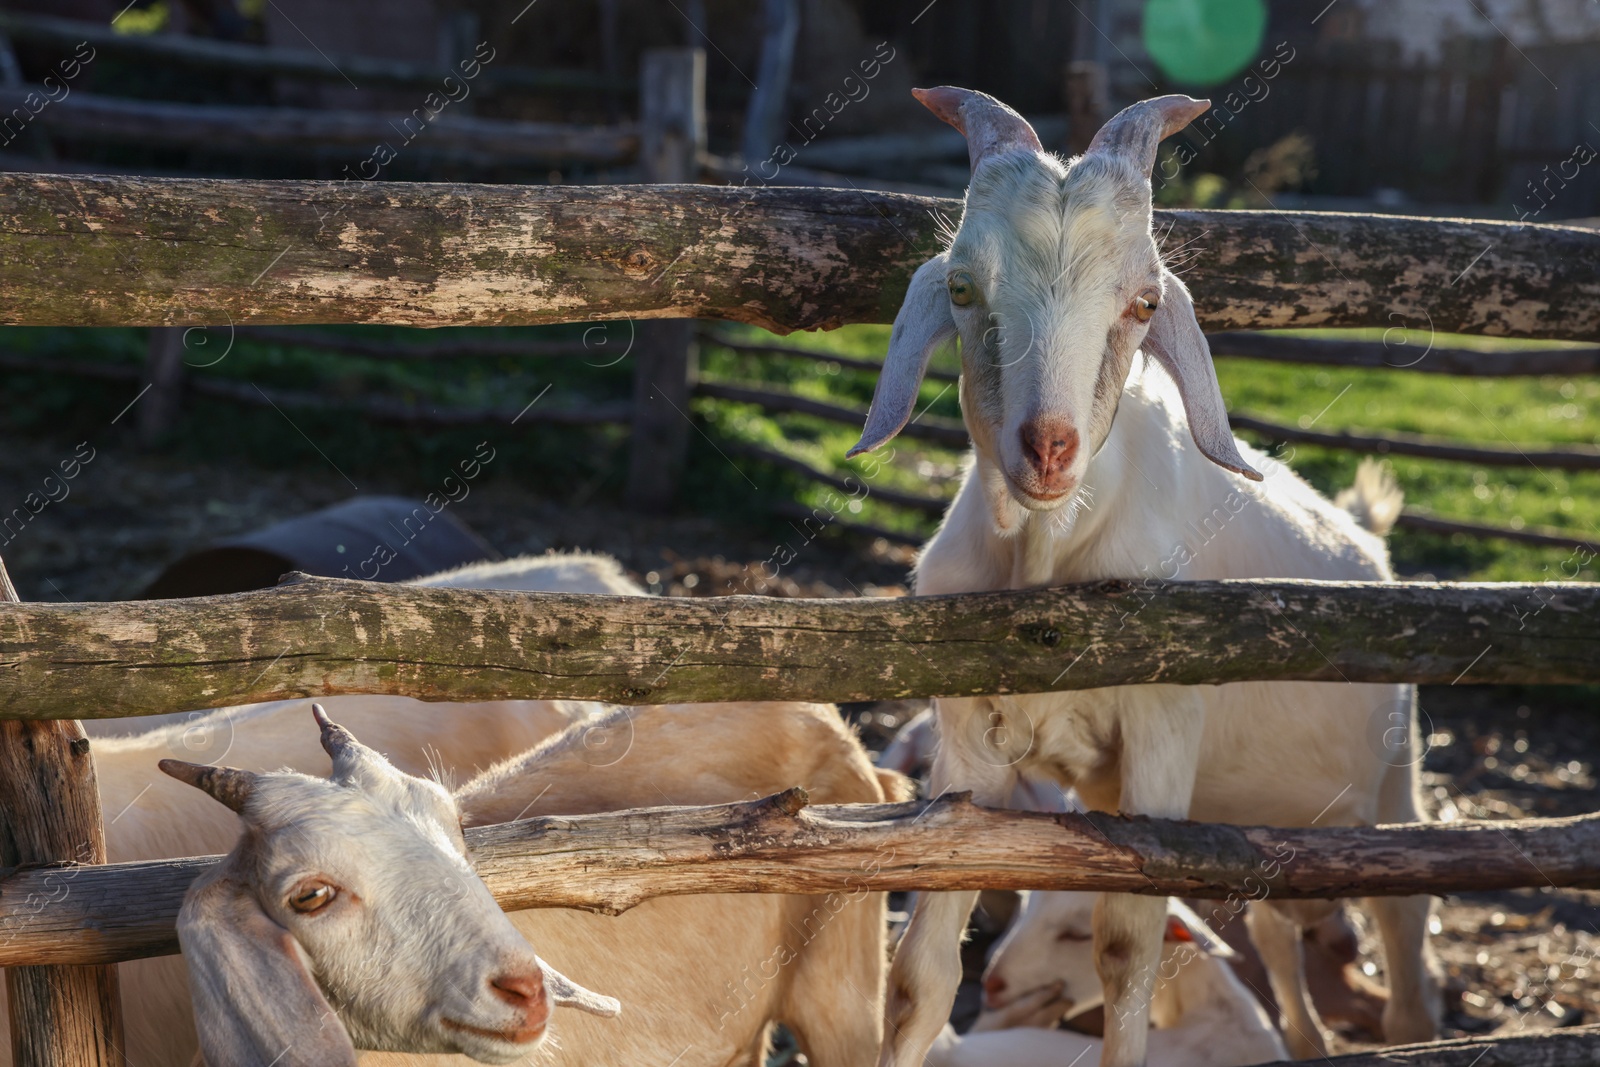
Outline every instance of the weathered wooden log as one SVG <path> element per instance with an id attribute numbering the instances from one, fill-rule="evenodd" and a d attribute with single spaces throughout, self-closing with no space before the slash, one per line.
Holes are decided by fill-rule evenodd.
<path id="1" fill-rule="evenodd" d="M 1493 466 L 1519 466 L 1546 467 L 1565 470 L 1600 470 L 1600 448 L 1573 445 L 1558 449 L 1543 448 L 1533 445 L 1522 448 L 1495 448 L 1473 445 L 1445 438 L 1396 432 L 1371 434 L 1341 430 L 1317 431 L 1282 424 L 1232 411 L 1228 419 L 1235 431 L 1246 430 L 1280 440 L 1306 443 L 1335 449 L 1412 456 Z"/>
<path id="2" fill-rule="evenodd" d="M 1461 822 L 1381 828 L 1286 828 L 1233 826 L 1105 815 L 1007 812 L 978 807 L 963 794 L 903 804 L 805 807 L 805 791 L 796 789 L 762 800 L 720 806 L 646 809 L 570 817 L 545 817 L 467 830 L 468 847 L 476 869 L 504 909 L 561 906 L 616 914 L 654 896 L 738 892 L 862 893 L 871 890 L 1038 888 L 1120 891 L 1229 900 L 1335 897 L 1541 886 L 1600 887 L 1600 815 L 1514 822 Z M 103 962 L 175 951 L 173 921 L 187 883 L 217 856 L 18 873 L 0 882 L 0 967 L 24 961 Z"/>
<path id="3" fill-rule="evenodd" d="M 1591 1067 L 1600 1061 L 1600 1026 L 1590 1026 L 1504 1036 L 1493 1034 L 1425 1044 L 1387 1047 L 1378 1052 L 1331 1057 L 1321 1060 L 1330 1067 Z M 1293 1067 L 1290 1061 L 1280 1061 L 1260 1067 Z M 1302 1066 L 1307 1061 L 1292 1061 Z"/>
<path id="4" fill-rule="evenodd" d="M 437 701 L 565 697 L 641 704 L 744 699 L 858 700 L 1067 690 L 1139 683 L 1212 684 L 1251 680 L 1573 683 L 1600 682 L 1600 583 L 1459 584 L 1233 580 L 1217 582 L 1103 581 L 1055 590 L 902 598 L 639 598 L 420 588 L 298 575 L 278 588 L 196 599 L 110 603 L 0 605 L 0 717 L 123 717 L 334 693 L 390 693 Z"/>
<path id="5" fill-rule="evenodd" d="M 797 188 L 453 186 L 0 174 L 0 282 L 8 296 L 0 322 L 30 325 L 193 325 L 364 322 L 427 326 L 549 323 L 597 318 L 703 317 L 744 321 L 783 331 L 893 320 L 912 270 L 938 249 L 935 214 L 958 215 L 960 203 L 888 193 Z M 1203 324 L 1210 329 L 1411 325 L 1508 336 L 1600 340 L 1600 233 L 1565 227 L 1329 213 L 1185 211 L 1156 213 L 1169 242 L 1198 241 L 1206 253 L 1187 276 Z"/>
<path id="6" fill-rule="evenodd" d="M 1489 351 L 1445 347 L 1412 341 L 1408 343 L 1296 337 L 1254 332 L 1224 332 L 1207 335 L 1213 355 L 1302 364 L 1399 369 L 1427 373 L 1487 377 L 1600 374 L 1600 347 L 1549 348 Z"/>
<path id="7" fill-rule="evenodd" d="M 55 721 L 0 721 L 0 868 L 35 869 L 65 862 L 83 870 L 106 861 L 106 847 L 93 763 L 86 734 L 77 720 L 64 719 Z M 122 1067 L 123 1030 L 116 969 L 103 965 L 8 966 L 4 973 L 11 1040 L 11 1062 L 17 1067 Z M 0 560 L 0 602 L 14 603 L 20 600 Z"/>
<path id="8" fill-rule="evenodd" d="M 696 383 L 695 394 L 730 401 L 754 404 L 770 411 L 805 414 L 857 427 L 865 424 L 866 410 L 813 399 L 788 391 L 717 381 L 702 381 Z M 965 448 L 969 437 L 962 420 L 923 414 L 909 422 L 900 432 L 901 437 L 924 440 L 954 448 Z"/>
<path id="9" fill-rule="evenodd" d="M 454 162 L 476 166 L 566 162 L 621 164 L 636 157 L 639 137 L 631 127 L 586 126 L 479 118 L 444 109 L 434 114 L 419 98 L 417 110 L 407 114 L 181 103 L 100 96 L 78 90 L 39 111 L 33 122 L 55 134 L 105 141 L 225 150 L 266 151 L 340 148 L 349 151 L 349 180 L 359 184 L 365 170 L 412 152 L 447 154 Z M 20 107 L 31 89 L 26 87 L 0 90 L 0 114 Z M 389 146 L 387 156 L 377 146 Z"/>
<path id="10" fill-rule="evenodd" d="M 0 28 L 12 38 L 69 50 L 84 41 L 96 50 L 149 62 L 238 73 L 271 74 L 344 82 L 347 78 L 361 85 L 396 85 L 437 90 L 445 76 L 454 73 L 450 68 L 376 57 L 339 54 L 329 58 L 320 52 L 165 34 L 122 34 L 103 23 L 0 11 Z M 502 60 L 483 67 L 472 83 L 477 89 L 568 90 L 595 91 L 632 88 L 629 81 L 582 69 L 510 67 Z"/>

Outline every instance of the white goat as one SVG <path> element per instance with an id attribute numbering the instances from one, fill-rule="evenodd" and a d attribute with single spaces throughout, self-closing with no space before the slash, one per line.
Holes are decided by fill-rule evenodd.
<path id="1" fill-rule="evenodd" d="M 616 710 L 603 719 L 578 724 L 527 754 L 488 771 L 454 793 L 397 771 L 338 726 L 325 724 L 322 735 L 334 761 L 334 780 L 162 764 L 240 812 L 247 832 L 221 872 L 192 890 L 179 926 L 201 1013 L 202 1042 L 207 1063 L 335 1064 L 352 1062 L 351 1041 L 368 1048 L 463 1053 L 500 1063 L 541 1050 L 540 1062 L 595 1065 L 761 1063 L 770 1021 L 787 1023 L 815 1065 L 870 1064 L 881 1039 L 884 914 L 882 894 L 686 896 L 654 899 L 616 918 L 556 909 L 534 909 L 503 918 L 463 858 L 462 822 L 492 823 L 520 817 L 752 798 L 803 784 L 816 802 L 881 802 L 888 782 L 898 795 L 905 780 L 875 770 L 833 706 L 802 704 L 718 704 Z M 549 964 L 535 965 L 527 946 L 625 1005 L 621 1019 L 557 1018 L 560 1044 L 546 1040 L 550 1006 L 565 997 L 591 1009 L 603 1006 L 560 978 L 551 996 Z M 377 1053 L 361 1059 L 367 1066 L 442 1062 Z M 594 732 L 626 737 L 626 746 L 605 745 L 597 762 Z"/>
<path id="2" fill-rule="evenodd" d="M 1028 892 L 1011 929 L 993 951 L 987 977 L 1008 975 L 1017 987 L 1033 990 L 1009 1004 L 1006 1012 L 984 1014 L 964 1038 L 946 1027 L 926 1059 L 930 1067 L 1098 1067 L 1103 1051 L 1102 1039 L 1050 1028 L 1064 1014 L 1077 1014 L 1100 1003 L 1101 986 L 1089 942 L 1098 894 L 1079 892 Z M 1237 1067 L 1286 1059 L 1284 1044 L 1254 995 L 1239 982 L 1227 960 L 1234 954 L 1193 912 L 1176 900 L 1169 900 L 1160 973 L 1150 997 L 1150 1018 L 1157 1028 L 1149 1035 L 1148 1062 L 1154 1067 Z"/>
<path id="3" fill-rule="evenodd" d="M 286 768 L 310 772 L 326 766 L 326 756 L 303 720 L 307 701 L 295 700 L 127 720 L 89 720 L 90 732 L 111 863 L 226 852 L 238 837 L 237 821 L 227 811 L 155 770 L 158 760 L 171 756 L 211 762 L 225 760 L 253 771 Z M 430 704 L 408 698 L 378 695 L 349 695 L 324 698 L 325 706 L 407 773 L 467 776 L 527 750 L 576 721 L 605 710 L 599 703 L 560 701 L 504 701 L 463 704 Z M 186 1064 L 197 1046 L 185 971 L 179 957 L 130 961 L 119 966 L 129 1061 L 139 1064 Z M 412 585 L 645 595 L 609 556 L 582 554 L 549 554 L 476 565 L 415 580 Z M 4 989 L 0 987 L 0 1067 L 12 1066 Z M 108 730 L 129 723 L 147 726 L 142 732 L 114 737 Z"/>
<path id="4" fill-rule="evenodd" d="M 326 767 L 326 757 L 306 723 L 309 701 L 297 700 L 215 710 L 185 721 L 126 737 L 95 737 L 92 744 L 111 863 L 227 852 L 238 838 L 238 822 L 225 809 L 156 771 L 157 763 L 164 757 L 221 760 L 252 769 L 288 767 L 309 771 Z M 326 698 L 326 705 L 358 729 L 401 768 L 423 775 L 432 769 L 465 776 L 536 744 L 598 708 L 579 703 L 519 701 L 442 705 L 389 696 L 352 695 Z M 129 1062 L 137 1065 L 188 1064 L 197 1045 L 184 968 L 178 956 L 133 961 L 119 965 Z M 4 1011 L 0 1013 L 0 1067 L 12 1064 Z"/>
<path id="5" fill-rule="evenodd" d="M 1391 576 L 1383 543 L 1288 470 L 1233 439 L 1205 340 L 1184 286 L 1163 264 L 1151 228 L 1150 172 L 1158 143 L 1208 108 L 1209 103 L 1172 95 L 1134 105 L 1110 119 L 1083 156 L 1067 162 L 1045 152 L 1025 119 L 985 94 L 946 87 L 917 92 L 924 105 L 966 134 L 973 168 L 963 216 L 948 248 L 916 271 L 899 314 L 858 453 L 882 445 L 909 420 L 931 352 L 959 335 L 962 351 L 961 403 L 974 448 L 960 491 L 916 566 L 917 595 L 1039 587 L 1114 577 L 1143 577 L 1152 596 L 1166 580 L 1270 577 L 1381 580 Z M 971 790 L 979 803 L 1004 807 L 1016 772 L 1032 772 L 1076 788 L 1093 809 L 1240 823 L 1359 825 L 1417 820 L 1414 691 L 1410 686 L 1242 683 L 1216 687 L 1152 685 L 1014 697 L 937 700 L 940 742 L 932 776 L 933 790 Z M 948 1013 L 959 979 L 958 940 L 975 893 L 922 894 L 897 951 L 890 984 L 884 1067 L 918 1066 Z M 1095 946 L 1108 1009 L 1129 1020 L 1106 1040 L 1106 1067 L 1135 1067 L 1145 1061 L 1147 1007 L 1136 994 L 1158 963 L 1163 902 L 1153 897 L 1107 895 L 1096 917 Z M 1370 905 L 1383 933 L 1391 993 L 1384 1024 L 1390 1041 L 1426 1040 L 1435 1034 L 1439 1007 L 1426 939 L 1430 901 L 1418 897 L 1376 899 Z M 1296 924 L 1321 918 L 1331 904 L 1273 904 L 1253 910 L 1252 934 L 1268 965 L 1296 1053 L 1319 1051 L 1326 1043 L 1301 981 Z M 1062 669 L 1096 649 L 1064 647 Z M 1258 465 L 1274 475 L 1260 491 L 1239 475 L 1259 481 Z M 1306 639 L 1287 624 L 1278 641 Z"/>

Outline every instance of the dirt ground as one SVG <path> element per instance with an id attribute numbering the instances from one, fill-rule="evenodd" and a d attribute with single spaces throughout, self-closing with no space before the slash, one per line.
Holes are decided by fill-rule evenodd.
<path id="1" fill-rule="evenodd" d="M 85 465 L 65 498 L 48 504 L 22 531 L 0 535 L 0 553 L 23 597 L 32 600 L 109 600 L 135 597 L 161 568 L 188 550 L 344 499 L 352 488 L 340 475 L 262 471 L 238 465 L 181 462 L 120 447 L 104 449 Z M 652 589 L 677 596 L 756 591 L 789 596 L 895 595 L 902 592 L 912 554 L 903 547 L 851 537 L 792 538 L 796 559 L 777 582 L 761 584 L 759 563 L 774 554 L 775 535 L 694 516 L 643 518 L 612 504 L 593 502 L 577 508 L 544 499 L 504 478 L 475 487 L 455 512 L 505 555 L 577 547 L 610 552 Z M 1428 801 L 1436 817 L 1498 819 L 1579 814 L 1600 808 L 1595 774 L 1600 752 L 1600 720 L 1594 707 L 1568 690 L 1425 687 L 1421 700 L 1429 749 L 1424 766 Z M 1600 1020 L 1600 893 L 1546 889 L 1452 895 L 1442 901 L 1435 945 L 1450 974 L 1448 1033 L 1455 1035 L 1544 1029 Z M 0 445 L 0 511 L 20 503 L 72 450 L 61 445 L 10 439 Z M 849 708 L 871 746 L 881 748 L 910 708 Z M 1363 933 L 1361 969 L 1381 982 L 1381 958 L 1370 924 L 1358 919 Z M 399 492 L 401 487 L 363 478 L 362 492 Z M 968 954 L 975 971 L 989 936 L 980 934 Z M 969 1010 L 976 1005 L 970 982 L 962 998 Z"/>

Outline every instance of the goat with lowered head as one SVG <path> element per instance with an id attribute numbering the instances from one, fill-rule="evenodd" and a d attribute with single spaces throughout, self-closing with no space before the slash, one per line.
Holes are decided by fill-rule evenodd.
<path id="1" fill-rule="evenodd" d="M 983 1013 L 964 1039 L 946 1029 L 927 1058 L 931 1067 L 1099 1067 L 1103 1040 L 1052 1027 L 1064 1014 L 1078 1014 L 1099 1004 L 1100 986 L 1089 941 L 1097 895 L 1091 892 L 1027 892 L 1010 929 L 992 951 L 986 985 L 1005 974 L 1029 992 L 1012 1000 L 1003 1010 Z M 1242 1067 L 1286 1059 L 1284 1044 L 1255 997 L 1231 971 L 1232 950 L 1180 901 L 1169 899 L 1159 976 L 1149 993 L 1153 1023 L 1147 1061 L 1154 1067 Z M 1119 1024 L 1108 1017 L 1108 1028 Z"/>
<path id="2" fill-rule="evenodd" d="M 1183 283 L 1164 266 L 1153 232 L 1149 172 L 1159 143 L 1209 108 L 1208 102 L 1173 95 L 1137 103 L 1108 120 L 1082 156 L 1067 161 L 1045 152 L 1028 122 L 1000 101 L 975 91 L 945 87 L 916 91 L 922 103 L 966 135 L 973 170 L 962 217 L 946 249 L 916 271 L 898 315 L 864 434 L 852 454 L 884 444 L 907 422 L 934 349 L 959 337 L 962 362 L 960 398 L 973 449 L 960 491 L 915 567 L 916 594 L 1031 588 L 1116 577 L 1150 580 L 1285 577 L 1380 581 L 1391 577 L 1383 541 L 1286 469 L 1233 439 L 1203 333 Z M 1414 694 L 1411 686 L 1239 682 L 1217 687 L 1146 685 L 1039 695 L 936 700 L 940 742 L 930 782 L 935 790 L 971 790 L 977 802 L 1005 807 L 1017 773 L 1036 774 L 1076 788 L 1092 809 L 1238 823 L 1362 825 L 1417 820 Z M 941 1029 L 960 979 L 959 939 L 975 893 L 921 894 L 891 969 L 883 1065 L 916 1067 Z M 1107 1034 L 1106 1067 L 1134 1067 L 1145 1062 L 1149 1005 L 1141 995 L 1159 961 L 1164 901 L 1155 897 L 1106 895 L 1095 916 L 1094 951 L 1109 1016 L 1125 1021 Z M 1432 1038 L 1440 1005 L 1426 939 L 1430 902 L 1420 897 L 1373 900 L 1392 988 L 1384 1025 L 1390 1042 Z M 1314 1053 L 1326 1044 L 1300 982 L 1298 925 L 1318 919 L 1331 905 L 1270 902 L 1253 910 L 1252 934 L 1271 972 L 1293 1052 Z M 1062 668 L 1095 650 L 1064 648 Z M 1356 501 L 1358 511 L 1376 513 L 1378 501 Z M 1280 641 L 1304 640 L 1287 624 Z"/>
<path id="3" fill-rule="evenodd" d="M 674 1063 L 687 1067 L 763 1062 L 771 1023 L 783 1022 L 818 1067 L 861 1067 L 872 1062 L 880 1043 L 885 943 L 883 895 L 865 891 L 825 895 L 697 895 L 654 898 L 616 917 L 545 907 L 503 916 L 468 864 L 461 826 L 667 804 L 721 803 L 766 796 L 799 784 L 819 803 L 898 800 L 905 780 L 876 770 L 833 706 L 796 703 L 723 703 L 617 709 L 577 724 L 454 790 L 402 773 L 322 716 L 322 738 L 335 763 L 332 781 L 294 773 L 252 774 L 167 761 L 162 768 L 207 790 L 241 814 L 245 833 L 219 873 L 192 890 L 179 923 L 205 1061 L 213 1067 L 309 1067 L 354 1062 L 351 1046 L 367 1049 L 361 1067 L 467 1063 L 450 1052 L 494 1063 L 524 1059 L 571 1067 Z M 607 1006 L 534 959 L 530 945 L 554 965 L 622 1002 L 621 1018 L 548 1017 L 562 1001 L 594 1013 Z"/>

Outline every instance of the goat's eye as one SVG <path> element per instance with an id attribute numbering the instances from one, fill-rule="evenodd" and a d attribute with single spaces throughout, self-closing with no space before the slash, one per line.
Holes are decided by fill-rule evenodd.
<path id="1" fill-rule="evenodd" d="M 949 276 L 947 283 L 951 301 L 955 306 L 964 307 L 971 305 L 976 298 L 977 292 L 976 283 L 970 273 L 963 271 L 956 271 Z"/>
<path id="2" fill-rule="evenodd" d="M 312 914 L 318 912 L 334 900 L 338 892 L 334 886 L 321 882 L 306 883 L 297 888 L 290 897 L 288 903 L 293 910 L 303 914 Z"/>
<path id="3" fill-rule="evenodd" d="M 1139 322 L 1148 322 L 1158 307 L 1159 299 L 1159 294 L 1154 291 L 1146 291 L 1135 298 L 1131 310 Z"/>
<path id="4" fill-rule="evenodd" d="M 1073 930 L 1063 930 L 1057 936 L 1056 940 L 1059 942 L 1080 942 L 1087 941 L 1091 939 L 1090 935 Z"/>

